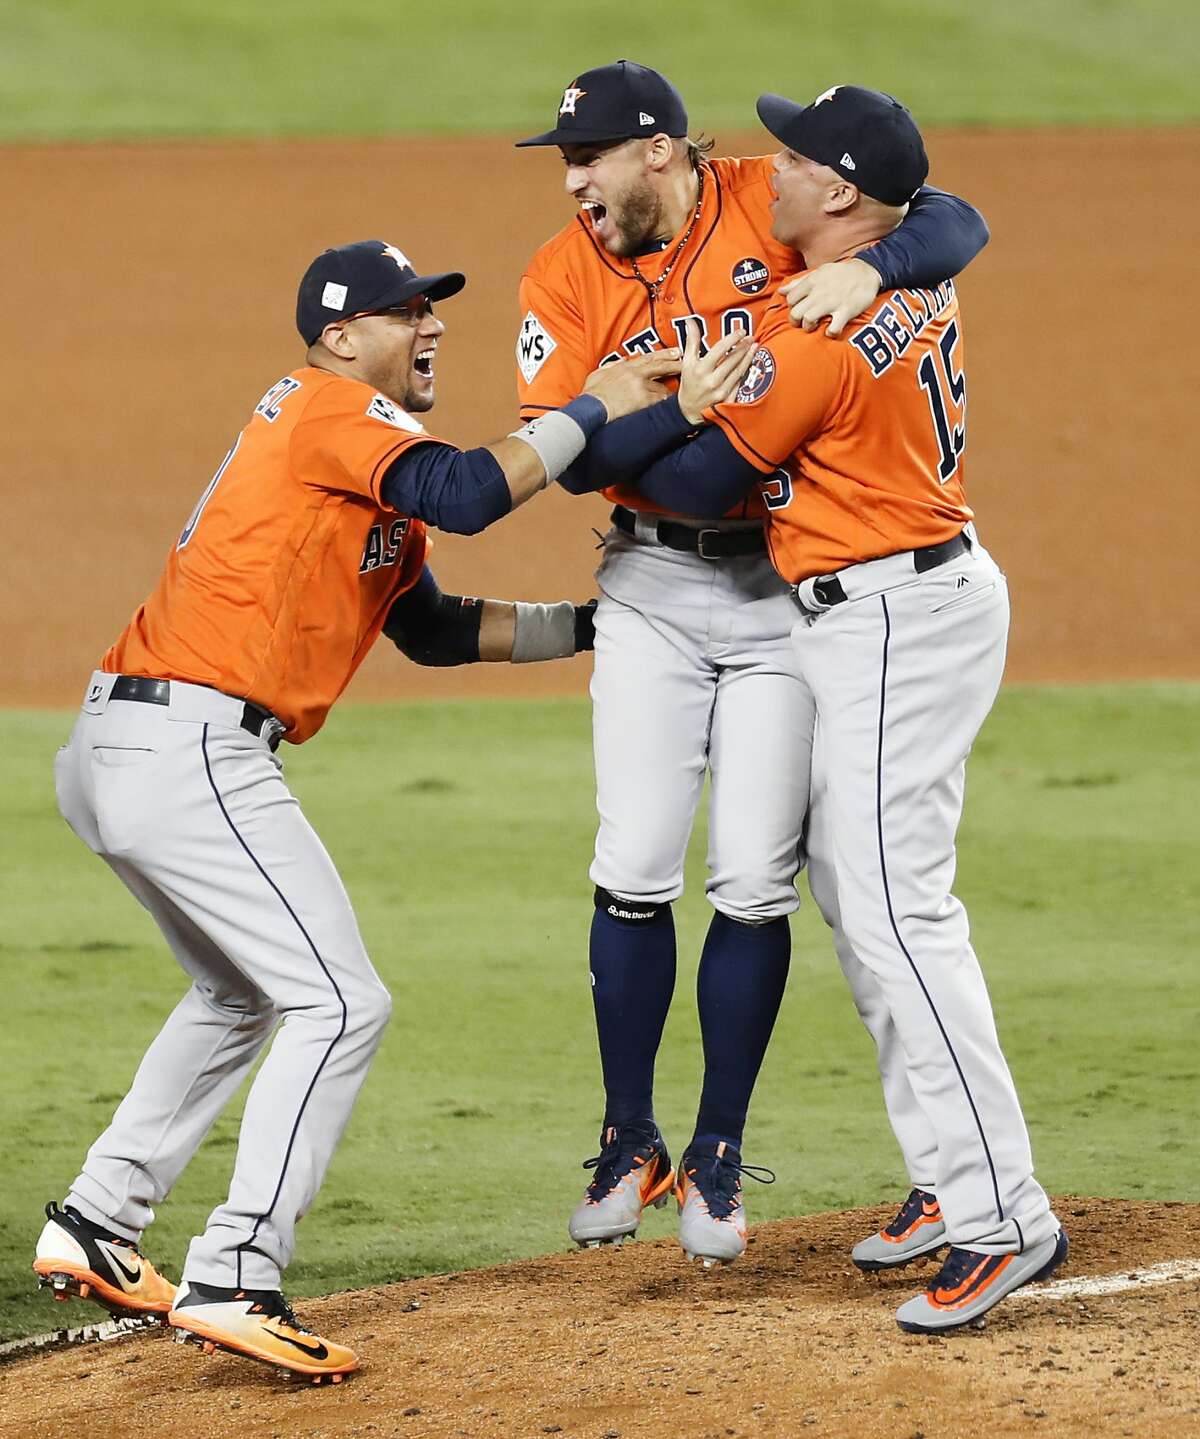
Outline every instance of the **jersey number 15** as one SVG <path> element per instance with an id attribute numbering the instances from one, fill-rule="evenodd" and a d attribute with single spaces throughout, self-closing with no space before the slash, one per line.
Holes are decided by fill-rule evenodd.
<path id="1" fill-rule="evenodd" d="M 926 395 L 930 408 L 939 449 L 938 480 L 943 486 L 957 470 L 965 445 L 966 409 L 966 384 L 964 371 L 954 372 L 953 351 L 959 339 L 957 320 L 951 320 L 939 340 L 937 359 L 931 351 L 923 357 L 918 368 L 918 380 Z"/>

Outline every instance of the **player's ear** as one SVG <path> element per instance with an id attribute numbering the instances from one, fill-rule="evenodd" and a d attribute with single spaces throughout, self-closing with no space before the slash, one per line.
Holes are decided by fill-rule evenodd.
<path id="1" fill-rule="evenodd" d="M 331 353 L 340 359 L 351 360 L 357 357 L 357 350 L 352 335 L 343 325 L 335 322 L 325 327 L 318 341 Z"/>
<path id="2" fill-rule="evenodd" d="M 645 155 L 645 161 L 647 168 L 656 171 L 661 171 L 669 164 L 674 154 L 675 142 L 668 136 L 664 134 L 658 134 L 648 140 Z"/>
<path id="3" fill-rule="evenodd" d="M 853 209 L 859 200 L 860 192 L 857 186 L 843 178 L 839 177 L 829 187 L 825 208 L 826 214 L 839 214 Z"/>

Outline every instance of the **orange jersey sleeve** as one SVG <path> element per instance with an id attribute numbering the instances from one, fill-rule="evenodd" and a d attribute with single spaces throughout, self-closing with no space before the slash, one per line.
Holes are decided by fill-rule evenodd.
<path id="1" fill-rule="evenodd" d="M 587 217 L 579 216 L 537 251 L 527 268 L 520 289 L 522 317 L 517 346 L 518 393 L 524 419 L 568 403 L 579 392 L 588 374 L 602 363 L 683 344 L 685 319 L 697 319 L 706 345 L 737 330 L 755 334 L 778 286 L 797 271 L 797 256 L 770 236 L 770 157 L 748 159 L 720 159 L 704 164 L 699 213 L 685 241 L 688 225 L 663 251 L 631 260 L 610 255 L 597 240 Z M 659 510 L 633 487 L 617 485 L 604 492 L 609 499 L 639 510 Z M 761 498 L 754 495 L 731 511 L 731 518 L 765 514 Z"/>
<path id="2" fill-rule="evenodd" d="M 760 332 L 761 344 L 736 398 L 709 414 L 740 454 L 759 469 L 777 474 L 769 503 L 769 539 L 777 570 L 792 583 L 855 563 L 941 542 L 958 533 L 973 515 L 965 500 L 963 468 L 966 428 L 966 387 L 957 299 L 951 282 L 932 289 L 888 292 L 839 340 L 790 326 L 782 301 Z"/>
<path id="3" fill-rule="evenodd" d="M 391 603 L 419 579 L 429 546 L 424 524 L 385 507 L 379 489 L 388 464 L 408 446 L 431 439 L 415 419 L 359 382 L 307 367 L 285 377 L 269 389 L 199 500 L 170 553 L 157 586 L 100 663 L 105 671 L 189 681 L 252 701 L 271 711 L 288 727 L 286 739 L 297 744 L 315 733 L 380 632 Z"/>

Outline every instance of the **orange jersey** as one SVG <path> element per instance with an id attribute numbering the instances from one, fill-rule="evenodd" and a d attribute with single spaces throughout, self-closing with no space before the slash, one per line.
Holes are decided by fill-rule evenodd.
<path id="1" fill-rule="evenodd" d="M 778 285 L 799 269 L 799 257 L 770 236 L 771 158 L 721 159 L 704 163 L 700 214 L 679 254 L 676 249 L 692 218 L 664 250 L 636 260 L 644 280 L 654 283 L 671 267 L 658 298 L 653 298 L 628 258 L 613 257 L 594 237 L 590 221 L 581 214 L 535 253 L 520 285 L 521 328 L 517 346 L 518 390 L 522 417 L 528 419 L 565 405 L 580 392 L 589 373 L 601 363 L 685 343 L 684 319 L 696 318 L 708 345 L 736 330 L 755 333 Z M 632 486 L 613 486 L 603 492 L 609 499 L 633 509 L 662 512 Z M 766 513 L 757 494 L 730 511 L 731 517 L 755 517 Z"/>
<path id="2" fill-rule="evenodd" d="M 100 664 L 103 671 L 175 679 L 203 685 L 257 703 L 285 723 L 289 742 L 301 743 L 316 732 L 379 634 L 393 600 L 420 578 L 428 546 L 425 526 L 386 507 L 379 489 L 389 464 L 408 447 L 432 439 L 414 418 L 364 383 L 305 366 L 280 380 L 268 391 L 198 502 L 167 561 L 160 582 Z"/>
<path id="3" fill-rule="evenodd" d="M 956 535 L 973 516 L 965 501 L 963 474 L 966 396 L 958 302 L 952 282 L 934 288 L 885 292 L 842 339 L 830 339 L 823 329 L 809 333 L 790 324 L 786 305 L 779 301 L 761 327 L 761 345 L 736 397 L 709 414 L 744 458 L 775 478 L 767 490 L 770 546 L 776 569 L 790 583 L 886 555 L 939 543 Z"/>

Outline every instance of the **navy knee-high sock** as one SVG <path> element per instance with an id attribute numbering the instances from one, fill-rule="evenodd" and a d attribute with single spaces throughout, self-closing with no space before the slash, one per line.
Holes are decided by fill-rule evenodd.
<path id="1" fill-rule="evenodd" d="M 606 1096 L 605 1127 L 624 1125 L 637 1120 L 653 1120 L 653 1084 L 655 1060 L 675 984 L 676 952 L 673 918 L 669 905 L 662 905 L 650 919 L 620 920 L 597 906 L 593 918 L 590 941 L 590 963 L 595 1014 Z"/>
<path id="2" fill-rule="evenodd" d="M 740 1149 L 750 1099 L 783 996 L 790 963 L 790 931 L 787 917 L 756 925 L 739 922 L 715 911 L 709 928 L 698 971 L 697 994 L 705 1062 L 704 1082 L 693 1143 L 727 1142 Z"/>

